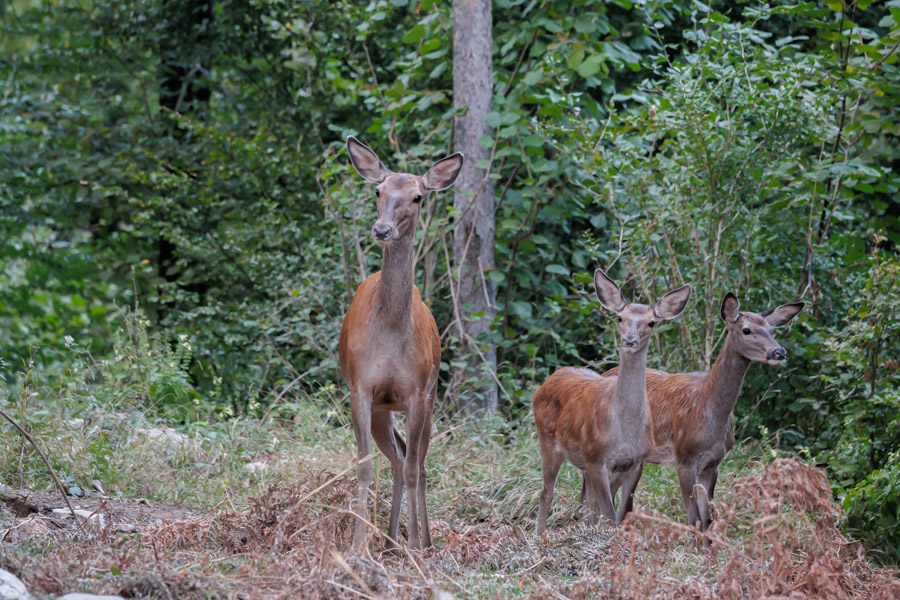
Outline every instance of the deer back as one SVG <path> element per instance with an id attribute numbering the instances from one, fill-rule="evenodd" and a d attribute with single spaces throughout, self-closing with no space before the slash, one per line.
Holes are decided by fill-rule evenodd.
<path id="1" fill-rule="evenodd" d="M 567 367 L 558 370 L 536 391 L 533 400 L 533 409 L 539 437 L 545 443 L 557 444 L 571 452 L 578 450 L 588 460 L 602 454 L 610 441 L 611 433 L 610 409 L 615 396 L 616 378 L 603 378 L 591 370 Z"/>

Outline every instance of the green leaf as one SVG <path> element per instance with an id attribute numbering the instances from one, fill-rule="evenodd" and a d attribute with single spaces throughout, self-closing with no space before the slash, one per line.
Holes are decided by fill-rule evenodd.
<path id="1" fill-rule="evenodd" d="M 577 73 L 583 78 L 587 78 L 592 76 L 599 72 L 604 59 L 600 54 L 592 54 L 576 69 Z"/>
<path id="2" fill-rule="evenodd" d="M 545 266 L 545 270 L 550 273 L 566 276 L 570 276 L 570 271 L 565 267 L 561 265 L 557 264 L 550 264 Z"/>
<path id="3" fill-rule="evenodd" d="M 426 27 L 420 24 L 415 25 L 406 35 L 403 36 L 402 41 L 407 44 L 416 44 L 425 37 L 426 33 Z"/>
<path id="4" fill-rule="evenodd" d="M 501 118 L 498 112 L 493 111 L 488 113 L 485 117 L 485 123 L 491 127 L 499 127 L 501 124 Z"/>

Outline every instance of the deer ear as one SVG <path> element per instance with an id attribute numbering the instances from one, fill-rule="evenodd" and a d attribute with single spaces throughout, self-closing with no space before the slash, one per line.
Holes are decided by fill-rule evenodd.
<path id="1" fill-rule="evenodd" d="M 791 321 L 805 306 L 805 302 L 796 302 L 798 303 L 785 304 L 772 309 L 767 310 L 760 314 L 768 323 L 774 327 L 779 327 Z"/>
<path id="2" fill-rule="evenodd" d="M 373 150 L 352 136 L 348 136 L 347 141 L 347 148 L 353 165 L 359 174 L 368 181 L 378 184 L 382 183 L 391 173 L 380 160 Z"/>
<path id="3" fill-rule="evenodd" d="M 654 315 L 659 318 L 669 320 L 677 317 L 682 313 L 692 293 L 692 288 L 689 284 L 681 287 L 666 294 L 653 308 Z"/>
<path id="4" fill-rule="evenodd" d="M 596 293 L 599 300 L 604 307 L 616 313 L 621 312 L 628 303 L 617 284 L 610 279 L 599 267 L 594 274 L 594 281 Z"/>
<path id="5" fill-rule="evenodd" d="M 433 165 L 423 177 L 422 180 L 426 190 L 431 191 L 440 191 L 448 188 L 453 185 L 460 172 L 464 162 L 464 156 L 461 152 L 457 152 L 440 160 Z"/>
<path id="6" fill-rule="evenodd" d="M 739 303 L 737 298 L 733 293 L 728 292 L 723 300 L 723 301 L 720 311 L 721 317 L 726 323 L 731 323 L 737 320 L 739 316 Z"/>

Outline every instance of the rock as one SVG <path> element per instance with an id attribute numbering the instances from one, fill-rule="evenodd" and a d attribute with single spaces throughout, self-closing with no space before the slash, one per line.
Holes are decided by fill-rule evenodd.
<path id="1" fill-rule="evenodd" d="M 115 532 L 128 534 L 129 533 L 133 533 L 137 531 L 137 526 L 132 524 L 126 523 L 118 523 L 115 528 Z"/>
<path id="2" fill-rule="evenodd" d="M 32 600 L 32 596 L 28 592 L 24 584 L 19 578 L 5 570 L 0 569 L 0 600 Z"/>
<path id="3" fill-rule="evenodd" d="M 99 524 L 102 528 L 105 524 L 105 517 L 101 514 L 88 510 L 76 508 L 74 511 L 77 516 Z M 71 516 L 71 513 L 68 508 L 54 508 L 51 512 L 64 516 Z"/>
<path id="4" fill-rule="evenodd" d="M 456 596 L 449 592 L 441 589 L 432 589 L 434 600 L 458 600 Z"/>
<path id="5" fill-rule="evenodd" d="M 255 461 L 246 464 L 244 468 L 253 474 L 265 472 L 269 469 L 269 465 L 262 461 Z"/>
<path id="6" fill-rule="evenodd" d="M 152 427 L 145 429 L 136 429 L 135 432 L 146 436 L 150 440 L 165 445 L 180 447 L 184 445 L 188 442 L 188 437 L 184 434 L 177 431 L 169 427 Z"/>
<path id="7" fill-rule="evenodd" d="M 82 488 L 76 485 L 73 485 L 68 487 L 68 494 L 72 496 L 80 497 L 84 496 L 84 492 Z"/>
<path id="8" fill-rule="evenodd" d="M 58 598 L 57 600 L 124 600 L 121 596 L 103 595 L 98 595 L 83 593 L 70 593 Z"/>

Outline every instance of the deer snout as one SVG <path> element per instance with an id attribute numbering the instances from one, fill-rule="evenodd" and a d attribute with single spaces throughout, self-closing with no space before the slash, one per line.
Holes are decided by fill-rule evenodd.
<path id="1" fill-rule="evenodd" d="M 627 334 L 623 336 L 623 346 L 629 348 L 633 348 L 638 346 L 639 340 L 638 336 L 634 334 Z"/>
<path id="2" fill-rule="evenodd" d="M 373 226 L 372 233 L 376 240 L 387 240 L 390 236 L 392 232 L 392 227 L 388 226 L 383 226 L 377 223 Z"/>
<path id="3" fill-rule="evenodd" d="M 784 361 L 787 357 L 787 353 L 784 348 L 779 346 L 768 353 L 768 359 L 775 361 Z"/>

